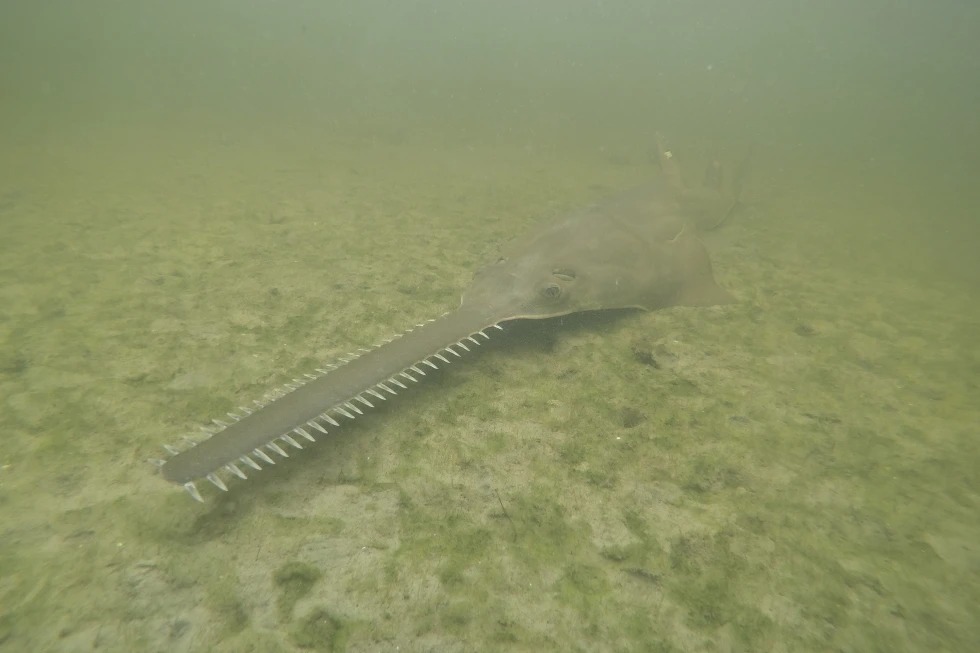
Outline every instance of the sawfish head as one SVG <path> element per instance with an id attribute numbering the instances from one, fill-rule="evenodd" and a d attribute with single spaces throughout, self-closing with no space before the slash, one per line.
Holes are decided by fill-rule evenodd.
<path id="1" fill-rule="evenodd" d="M 684 217 L 679 204 L 663 200 L 664 194 L 656 189 L 639 189 L 634 192 L 588 208 L 513 246 L 510 251 L 477 272 L 471 286 L 463 295 L 462 308 L 483 313 L 489 324 L 511 319 L 542 319 L 583 311 L 630 308 L 651 310 L 676 305 L 703 306 L 729 302 L 731 297 L 714 280 L 709 257 L 692 224 Z"/>

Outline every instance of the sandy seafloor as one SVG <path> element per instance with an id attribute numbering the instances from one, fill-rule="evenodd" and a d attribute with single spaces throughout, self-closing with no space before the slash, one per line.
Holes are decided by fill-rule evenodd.
<path id="1" fill-rule="evenodd" d="M 980 456 L 977 445 L 980 311 L 974 289 L 924 272 L 885 218 L 869 224 L 879 190 L 837 185 L 809 163 L 759 150 L 743 208 L 711 243 L 717 278 L 739 300 L 731 306 L 576 318 L 509 328 L 481 351 L 289 461 L 221 493 L 208 485 L 203 506 L 161 479 L 147 460 L 201 424 L 316 366 L 453 308 L 474 269 L 516 233 L 652 174 L 647 150 L 638 140 L 607 147 L 538 147 L 429 137 L 312 135 L 214 128 L 208 137 L 100 127 L 5 147 L 0 182 L 0 434 L 0 650 L 5 651 L 931 651 L 980 651 Z"/>

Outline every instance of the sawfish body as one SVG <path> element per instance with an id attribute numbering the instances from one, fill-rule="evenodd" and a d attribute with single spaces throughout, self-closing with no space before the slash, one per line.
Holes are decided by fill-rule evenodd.
<path id="1" fill-rule="evenodd" d="M 170 458 L 158 462 L 164 479 L 183 486 L 195 499 L 202 500 L 195 482 L 203 477 L 224 491 L 228 474 L 246 479 L 244 470 L 258 470 L 323 435 L 416 382 L 429 371 L 452 361 L 490 337 L 486 332 L 510 320 L 548 318 L 584 311 L 629 308 L 652 310 L 675 305 L 697 306 L 724 303 L 731 298 L 714 280 L 708 254 L 697 233 L 707 207 L 712 207 L 709 223 L 721 222 L 736 200 L 713 185 L 693 193 L 681 185 L 669 152 L 660 147 L 661 161 L 665 174 L 662 181 L 615 195 L 571 214 L 510 246 L 500 258 L 478 270 L 458 309 L 423 323 L 390 340 L 342 359 L 339 364 L 319 368 L 216 423 L 208 438 L 184 450 L 168 447 Z M 707 192 L 709 204 L 697 199 Z"/>

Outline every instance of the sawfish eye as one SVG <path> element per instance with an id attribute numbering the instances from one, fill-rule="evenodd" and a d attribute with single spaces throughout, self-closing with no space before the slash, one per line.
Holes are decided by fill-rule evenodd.
<path id="1" fill-rule="evenodd" d="M 542 288 L 541 292 L 546 298 L 551 299 L 556 299 L 560 296 L 562 291 L 560 285 L 553 283 L 551 283 L 546 285 Z"/>

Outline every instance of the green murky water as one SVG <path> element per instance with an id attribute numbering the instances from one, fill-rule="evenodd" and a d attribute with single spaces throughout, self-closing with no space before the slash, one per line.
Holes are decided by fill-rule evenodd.
<path id="1" fill-rule="evenodd" d="M 975 48 L 968 36 L 976 8 L 877 4 L 836 14 L 815 4 L 698 8 L 584 2 L 532 8 L 431 2 L 361 10 L 266 3 L 173 6 L 59 3 L 1 9 L 0 251 L 0 651 L 974 651 L 980 641 L 980 524 L 978 239 L 975 136 Z M 665 131 L 686 171 L 754 144 L 753 168 L 741 209 L 709 242 L 718 281 L 738 298 L 732 306 L 584 316 L 510 327 L 481 350 L 295 457 L 198 505 L 159 478 L 148 461 L 185 433 L 320 363 L 372 344 L 454 307 L 473 270 L 516 233 L 655 174 L 649 147 L 655 130 Z"/>

